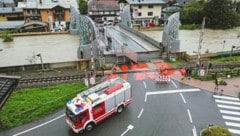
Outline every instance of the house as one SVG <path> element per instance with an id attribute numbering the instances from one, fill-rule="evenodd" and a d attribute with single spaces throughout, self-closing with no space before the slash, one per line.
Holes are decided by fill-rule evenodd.
<path id="1" fill-rule="evenodd" d="M 23 17 L 22 8 L 16 8 L 14 4 L 14 1 L 12 0 L 0 0 L 0 21 L 18 21 L 23 20 Z"/>
<path id="2" fill-rule="evenodd" d="M 77 0 L 26 0 L 23 2 L 18 2 L 18 7 L 24 8 L 23 9 L 24 20 L 27 22 L 32 21 L 39 21 L 48 25 L 49 29 L 53 31 L 53 30 L 61 28 L 69 28 L 70 20 L 70 6 L 72 6 L 76 8 L 78 8 L 78 5 Z"/>
<path id="3" fill-rule="evenodd" d="M 130 5 L 130 9 L 132 18 L 132 22 L 134 26 L 135 25 L 137 24 L 143 26 L 154 26 L 159 24 L 158 21 L 162 16 L 162 8 L 166 3 L 166 1 L 164 0 L 128 0 L 128 4 Z"/>
<path id="4" fill-rule="evenodd" d="M 110 22 L 114 22 L 120 15 L 120 7 L 117 0 L 90 0 L 88 4 L 88 14 L 91 19 L 99 23 L 102 22 L 108 23 Z"/>

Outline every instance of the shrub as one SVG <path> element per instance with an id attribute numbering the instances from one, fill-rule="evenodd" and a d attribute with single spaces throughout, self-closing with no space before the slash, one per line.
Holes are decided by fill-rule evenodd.
<path id="1" fill-rule="evenodd" d="M 5 35 L 3 38 L 4 40 L 2 41 L 6 42 L 10 42 L 13 41 L 13 37 L 12 36 L 8 34 L 9 35 Z"/>
<path id="2" fill-rule="evenodd" d="M 13 41 L 13 37 L 10 33 L 9 31 L 1 31 L 0 34 L 0 36 L 3 40 L 3 42 L 9 42 Z"/>
<path id="3" fill-rule="evenodd" d="M 215 126 L 210 126 L 202 130 L 201 135 L 202 136 L 232 136 L 232 135 L 229 131 L 229 130 L 225 128 L 220 126 L 214 125 Z"/>

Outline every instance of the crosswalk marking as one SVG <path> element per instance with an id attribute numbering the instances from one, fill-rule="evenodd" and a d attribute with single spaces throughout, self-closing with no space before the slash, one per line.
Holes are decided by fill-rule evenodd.
<path id="1" fill-rule="evenodd" d="M 213 95 L 214 98 L 224 99 L 227 100 L 240 101 L 239 98 L 232 97 L 226 96 Z"/>
<path id="2" fill-rule="evenodd" d="M 221 113 L 235 115 L 240 115 L 240 112 L 233 111 L 225 110 L 220 110 Z"/>
<path id="3" fill-rule="evenodd" d="M 236 117 L 228 116 L 222 116 L 223 118 L 224 119 L 237 121 L 240 121 L 240 118 Z"/>
<path id="4" fill-rule="evenodd" d="M 234 102 L 230 101 L 220 100 L 215 99 L 216 102 L 221 103 L 229 104 L 236 105 L 240 105 L 240 102 Z"/>
<path id="5" fill-rule="evenodd" d="M 234 129 L 228 129 L 230 132 L 236 134 L 240 134 L 240 130 Z"/>
<path id="6" fill-rule="evenodd" d="M 226 125 L 229 126 L 239 127 L 240 129 L 240 123 L 230 122 L 225 122 Z"/>
<path id="7" fill-rule="evenodd" d="M 216 105 L 220 108 L 229 109 L 236 110 L 240 110 L 240 107 L 232 106 L 224 105 L 218 104 Z"/>
<path id="8" fill-rule="evenodd" d="M 223 119 L 225 120 L 225 124 L 230 132 L 233 134 L 240 136 L 240 102 L 239 98 L 237 98 L 226 96 L 213 95 L 214 99 L 215 97 L 215 102 L 216 102 L 221 114 L 222 114 Z"/>

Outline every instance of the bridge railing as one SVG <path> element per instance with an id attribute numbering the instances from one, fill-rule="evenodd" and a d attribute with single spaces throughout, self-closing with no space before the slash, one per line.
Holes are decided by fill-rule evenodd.
<path id="1" fill-rule="evenodd" d="M 115 39 L 114 38 L 113 45 L 114 51 L 117 57 L 118 56 L 125 56 L 132 60 L 132 61 L 137 62 L 137 53 L 129 48 L 127 44 L 122 43 L 119 41 Z"/>

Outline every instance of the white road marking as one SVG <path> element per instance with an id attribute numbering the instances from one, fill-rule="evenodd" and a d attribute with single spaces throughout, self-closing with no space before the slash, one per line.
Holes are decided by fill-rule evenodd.
<path id="1" fill-rule="evenodd" d="M 216 105 L 220 108 L 230 109 L 235 110 L 240 110 L 240 107 L 232 106 L 225 105 L 218 104 Z"/>
<path id="2" fill-rule="evenodd" d="M 182 98 L 184 103 L 186 104 L 186 102 L 184 97 L 181 92 L 180 94 Z"/>
<path id="3" fill-rule="evenodd" d="M 171 81 L 172 83 L 175 87 L 175 88 L 179 88 L 178 87 L 172 79 Z"/>
<path id="4" fill-rule="evenodd" d="M 147 95 L 145 93 L 145 102 L 147 102 Z"/>
<path id="5" fill-rule="evenodd" d="M 128 132 L 128 131 L 133 129 L 134 127 L 134 126 L 130 124 L 131 125 L 128 125 L 127 129 L 120 135 L 123 136 Z"/>
<path id="6" fill-rule="evenodd" d="M 225 122 L 226 125 L 228 126 L 239 127 L 240 129 L 240 123 L 229 122 Z"/>
<path id="7" fill-rule="evenodd" d="M 236 101 L 240 101 L 239 98 L 226 96 L 213 95 L 214 98 L 223 99 Z"/>
<path id="8" fill-rule="evenodd" d="M 232 129 L 228 129 L 230 132 L 236 134 L 240 134 L 240 130 Z"/>
<path id="9" fill-rule="evenodd" d="M 32 128 L 26 130 L 13 135 L 14 136 L 18 136 L 31 131 L 35 129 L 39 128 L 50 123 L 63 117 L 64 116 L 66 115 L 64 114 L 61 115 L 57 117 L 42 124 L 36 126 Z"/>
<path id="10" fill-rule="evenodd" d="M 142 108 L 138 116 L 138 118 L 140 118 L 144 110 L 143 108 Z"/>
<path id="11" fill-rule="evenodd" d="M 189 109 L 187 109 L 187 110 L 189 117 L 191 124 L 193 122 L 192 119 L 191 114 Z"/>
<path id="12" fill-rule="evenodd" d="M 227 110 L 220 110 L 221 113 L 226 114 L 236 115 L 240 115 L 240 112 L 231 111 Z"/>
<path id="13" fill-rule="evenodd" d="M 200 91 L 200 89 L 196 88 L 192 89 L 185 89 L 173 90 L 161 91 L 147 92 L 146 91 L 146 95 L 150 95 L 161 94 L 177 93 L 186 92 L 193 92 Z"/>
<path id="14" fill-rule="evenodd" d="M 184 89 L 174 90 L 160 91 L 146 92 L 145 97 L 145 103 L 147 100 L 147 96 L 149 95 L 164 94 L 176 93 L 191 92 L 196 92 L 201 90 L 197 88 L 192 88 L 194 89 Z"/>
<path id="15" fill-rule="evenodd" d="M 230 101 L 220 100 L 215 99 L 216 102 L 219 103 L 229 104 L 236 105 L 240 105 L 240 102 L 234 102 Z"/>
<path id="16" fill-rule="evenodd" d="M 147 88 L 145 81 L 143 81 L 144 87 Z"/>
<path id="17" fill-rule="evenodd" d="M 193 132 L 193 136 L 197 136 L 197 132 L 194 124 L 192 131 Z"/>
<path id="18" fill-rule="evenodd" d="M 223 118 L 224 119 L 236 121 L 240 121 L 240 118 L 236 117 L 228 116 L 222 116 Z"/>

